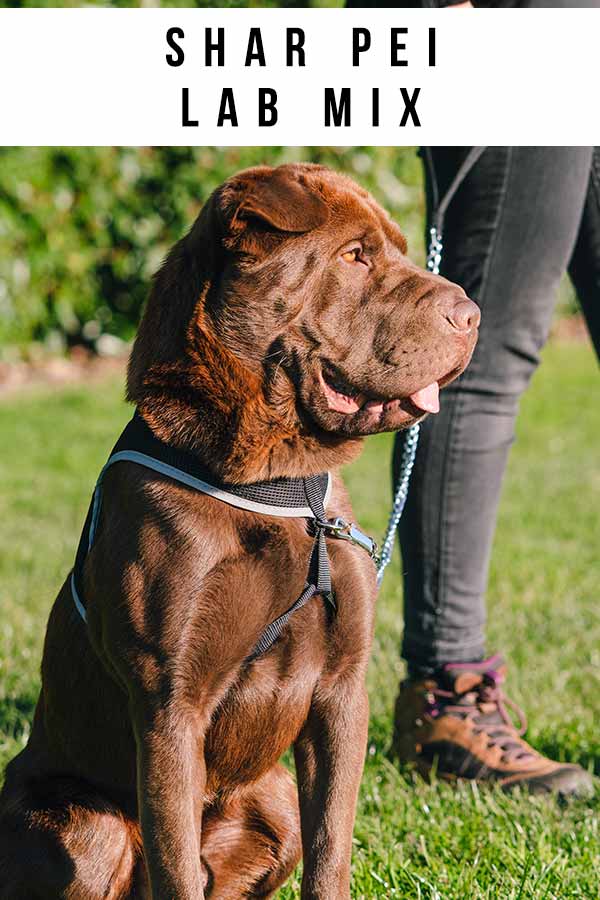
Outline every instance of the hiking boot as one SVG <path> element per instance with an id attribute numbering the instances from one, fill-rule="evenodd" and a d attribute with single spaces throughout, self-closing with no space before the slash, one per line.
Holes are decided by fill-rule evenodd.
<path id="1" fill-rule="evenodd" d="M 515 704 L 504 696 L 501 686 L 505 675 L 505 666 L 501 657 L 497 655 L 485 661 L 471 664 L 448 664 L 434 677 L 404 681 L 396 704 L 393 749 L 402 762 L 414 762 L 420 773 L 426 776 L 433 770 L 444 780 L 468 779 L 497 784 L 507 791 L 519 786 L 533 793 L 557 792 L 562 795 L 590 796 L 594 790 L 592 777 L 578 765 L 555 762 L 541 755 L 521 738 L 526 729 L 525 717 Z M 511 708 L 520 720 L 520 727 L 516 727 L 506 708 Z"/>

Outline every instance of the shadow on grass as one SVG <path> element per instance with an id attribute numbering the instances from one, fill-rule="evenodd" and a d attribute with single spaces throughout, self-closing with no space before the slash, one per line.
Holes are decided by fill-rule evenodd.
<path id="1" fill-rule="evenodd" d="M 597 776 L 600 776 L 600 754 L 593 749 L 588 747 L 578 747 L 576 742 L 565 744 L 564 740 L 560 741 L 549 737 L 543 737 L 535 741 L 535 749 L 539 752 L 551 759 L 567 763 L 575 763 Z"/>

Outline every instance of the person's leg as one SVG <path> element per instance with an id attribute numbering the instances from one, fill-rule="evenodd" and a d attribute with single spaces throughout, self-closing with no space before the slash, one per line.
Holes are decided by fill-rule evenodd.
<path id="1" fill-rule="evenodd" d="M 590 177 L 583 216 L 576 244 L 569 267 L 569 273 L 576 289 L 598 357 L 600 358 L 600 147 L 594 148 Z"/>
<path id="2" fill-rule="evenodd" d="M 532 791 L 587 795 L 593 790 L 590 775 L 578 766 L 552 762 L 524 742 L 507 713 L 501 686 L 505 667 L 499 655 L 485 661 L 484 623 L 485 619 L 484 591 L 500 490 L 520 397 L 533 372 L 550 325 L 556 289 L 576 243 L 589 181 L 591 148 L 488 148 L 453 200 L 446 219 L 442 273 L 460 284 L 482 307 L 480 338 L 472 362 L 463 376 L 443 394 L 440 413 L 423 424 L 417 459 L 401 530 L 405 582 L 405 633 L 403 650 L 409 666 L 409 677 L 402 685 L 396 704 L 393 748 L 401 760 L 414 762 L 425 775 L 434 767 L 440 777 L 476 779 L 500 784 L 506 791 L 520 785 Z M 433 155 L 444 189 L 460 161 L 456 150 L 439 150 Z M 579 277 L 588 285 L 591 272 L 581 264 Z"/>
<path id="3" fill-rule="evenodd" d="M 479 660 L 484 656 L 485 588 L 501 483 L 513 434 L 519 399 L 536 366 L 550 326 L 557 286 L 573 252 L 584 205 L 591 163 L 591 148 L 487 148 L 452 201 L 445 220 L 442 274 L 461 285 L 482 308 L 480 338 L 471 363 L 464 375 L 442 394 L 441 411 L 423 424 L 408 500 L 400 528 L 405 588 L 405 629 L 403 651 L 411 673 L 435 672 L 443 663 Z M 443 191 L 462 157 L 455 147 L 432 151 Z"/>

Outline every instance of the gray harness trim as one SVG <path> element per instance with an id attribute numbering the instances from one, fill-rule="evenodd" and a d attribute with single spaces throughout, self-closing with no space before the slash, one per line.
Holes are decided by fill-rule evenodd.
<path id="1" fill-rule="evenodd" d="M 348 541 L 362 548 L 375 562 L 377 558 L 377 544 L 353 524 L 339 518 L 327 519 L 326 508 L 331 494 L 332 480 L 329 473 L 301 478 L 282 478 L 248 484 L 215 484 L 201 476 L 212 475 L 196 457 L 162 442 L 155 437 L 140 415 L 136 414 L 124 430 L 99 476 L 82 533 L 70 582 L 73 603 L 80 617 L 87 623 L 87 614 L 82 590 L 84 561 L 94 542 L 99 520 L 102 501 L 102 482 L 107 469 L 115 463 L 124 461 L 143 466 L 234 507 L 268 516 L 309 520 L 314 538 L 305 585 L 299 597 L 283 614 L 266 626 L 247 661 L 251 661 L 268 650 L 279 637 L 293 614 L 316 595 L 320 595 L 334 612 L 336 608 L 332 585 L 326 538 L 331 537 Z"/>
<path id="2" fill-rule="evenodd" d="M 101 506 L 103 477 L 108 468 L 115 463 L 122 461 L 133 462 L 167 476 L 207 495 L 240 509 L 274 517 L 315 519 L 316 515 L 309 505 L 303 506 L 277 506 L 266 503 L 262 503 L 234 494 L 191 475 L 169 464 L 138 451 L 124 450 L 111 455 L 101 471 L 94 491 L 87 547 L 88 552 L 92 547 L 97 527 Z M 76 587 L 74 571 L 70 578 L 72 596 L 76 608 L 82 619 L 87 623 L 87 614 Z M 327 484 L 323 500 L 324 508 L 328 505 L 332 487 L 331 473 L 327 473 Z"/>
<path id="3" fill-rule="evenodd" d="M 84 622 L 87 623 L 87 615 L 86 610 L 81 601 L 76 587 L 75 580 L 75 576 L 73 571 L 70 578 L 70 584 L 72 596 L 74 603 L 76 609 L 79 614 Z"/>

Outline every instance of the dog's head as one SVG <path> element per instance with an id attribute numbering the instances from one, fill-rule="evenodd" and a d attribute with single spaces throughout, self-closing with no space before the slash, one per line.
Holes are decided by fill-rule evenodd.
<path id="1" fill-rule="evenodd" d="M 438 391 L 465 369 L 476 342 L 479 311 L 461 288 L 414 265 L 406 256 L 406 243 L 398 227 L 365 190 L 346 177 L 318 165 L 287 165 L 249 169 L 231 178 L 213 193 L 189 234 L 175 248 L 157 278 L 135 346 L 129 372 L 129 396 L 140 403 L 158 385 L 163 397 L 167 382 L 191 401 L 204 383 L 208 368 L 222 384 L 214 402 L 227 405 L 259 391 L 263 403 L 289 425 L 293 419 L 304 431 L 348 438 L 406 427 L 438 408 Z"/>

